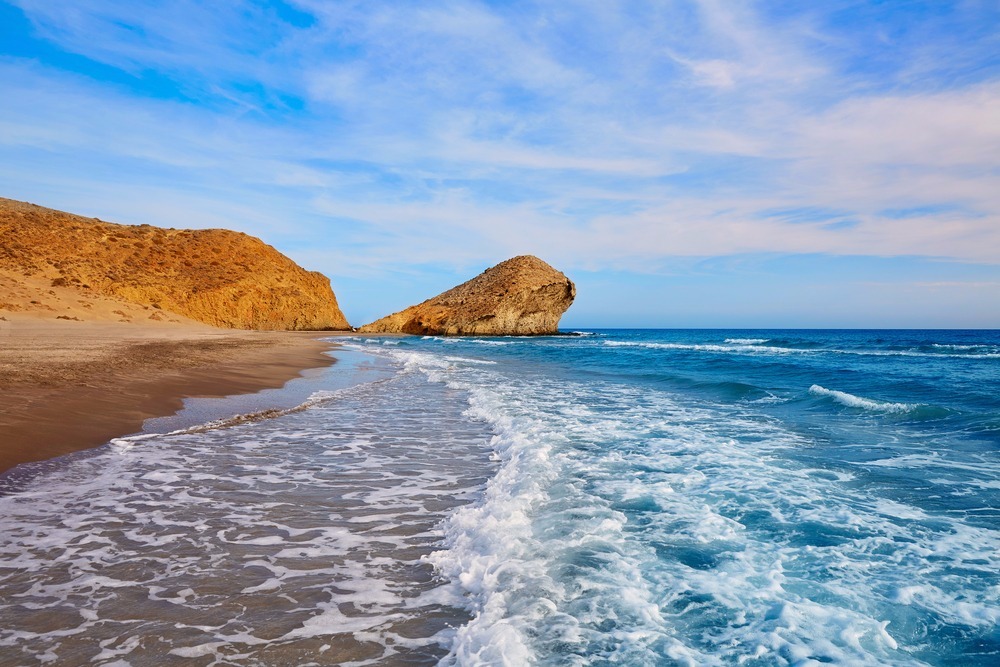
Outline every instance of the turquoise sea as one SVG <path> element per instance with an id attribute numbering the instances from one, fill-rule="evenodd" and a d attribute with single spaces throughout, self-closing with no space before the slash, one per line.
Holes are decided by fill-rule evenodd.
<path id="1" fill-rule="evenodd" d="M 586 330 L 575 335 L 532 338 L 337 337 L 339 364 L 291 384 L 267 400 L 302 406 L 274 419 L 228 427 L 188 428 L 116 440 L 105 448 L 6 476 L 0 501 L 0 664 L 205 665 L 1000 665 L 1000 331 Z M 194 402 L 186 414 L 215 416 L 211 402 Z"/>

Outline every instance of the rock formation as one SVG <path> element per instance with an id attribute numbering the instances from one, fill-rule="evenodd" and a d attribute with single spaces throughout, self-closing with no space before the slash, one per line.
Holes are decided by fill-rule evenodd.
<path id="1" fill-rule="evenodd" d="M 277 330 L 345 330 L 350 328 L 325 275 L 306 271 L 272 247 L 247 234 L 220 229 L 180 230 L 115 224 L 0 198 L 0 270 L 10 279 L 18 276 L 34 284 L 44 279 L 53 289 L 73 289 L 81 296 L 100 295 L 152 309 L 152 320 L 158 311 L 179 314 L 197 321 L 225 328 Z M 29 303 L 45 307 L 38 299 Z"/>
<path id="2" fill-rule="evenodd" d="M 559 320 L 575 299 L 575 285 L 564 275 L 535 256 L 519 256 L 500 263 L 473 279 L 424 302 L 364 326 L 359 330 L 364 333 L 399 333 L 433 335 L 539 335 L 557 333 Z"/>

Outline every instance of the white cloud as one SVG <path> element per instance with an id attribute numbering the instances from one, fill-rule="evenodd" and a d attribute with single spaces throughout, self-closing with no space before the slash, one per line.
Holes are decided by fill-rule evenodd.
<path id="1" fill-rule="evenodd" d="M 699 81 L 706 85 L 722 88 L 730 88 L 734 86 L 736 81 L 736 73 L 738 69 L 735 63 L 728 61 L 715 59 L 698 62 L 691 62 L 687 63 Z"/>
<path id="2" fill-rule="evenodd" d="M 696 257 L 765 252 L 932 256 L 995 263 L 1000 257 L 1000 87 L 994 82 L 891 94 L 874 86 L 847 96 L 851 81 L 814 45 L 831 42 L 811 16 L 779 22 L 764 20 L 750 4 L 706 0 L 690 3 L 587 2 L 520 9 L 476 3 L 296 3 L 317 16 L 315 25 L 297 29 L 235 4 L 158 6 L 87 1 L 67 11 L 23 0 L 42 33 L 69 49 L 132 72 L 147 66 L 183 82 L 197 81 L 201 104 L 127 94 L 126 89 L 8 59 L 0 67 L 8 101 L 0 111 L 0 151 L 30 153 L 38 163 L 5 170 L 13 191 L 38 192 L 43 181 L 98 192 L 109 212 L 139 221 L 144 200 L 183 224 L 241 224 L 266 237 L 270 225 L 293 244 L 350 245 L 341 266 L 356 272 L 377 264 L 467 263 L 504 253 L 535 252 L 569 266 L 646 269 L 678 256 Z M 238 84 L 258 83 L 268 95 L 298 96 L 303 109 L 274 112 Z M 795 209 L 838 209 L 840 218 L 797 221 L 768 212 Z M 112 188 L 124 185 L 137 194 L 129 203 L 113 203 Z M 886 209 L 914 209 L 904 217 L 885 214 Z M 121 182 L 101 183 L 116 170 Z"/>
<path id="3" fill-rule="evenodd" d="M 926 166 L 938 169 L 957 167 L 996 167 L 1000 161 L 1000 85 L 996 82 L 969 88 L 927 94 L 868 96 L 849 100 L 802 123 L 797 151 L 801 157 L 823 160 L 833 155 L 845 162 L 899 166 Z"/>

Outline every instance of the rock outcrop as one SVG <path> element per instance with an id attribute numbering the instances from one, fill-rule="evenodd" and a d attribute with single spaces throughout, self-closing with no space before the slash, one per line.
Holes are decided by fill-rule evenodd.
<path id="1" fill-rule="evenodd" d="M 364 326 L 359 330 L 364 333 L 398 333 L 432 335 L 538 335 L 557 333 L 559 320 L 575 299 L 575 286 L 565 275 L 535 256 L 518 256 L 494 266 L 475 278 L 422 303 Z"/>
<path id="2" fill-rule="evenodd" d="M 272 247 L 247 234 L 220 229 L 182 230 L 115 224 L 0 198 L 0 270 L 7 276 L 21 276 L 36 283 L 43 278 L 54 288 L 78 290 L 81 296 L 96 294 L 183 316 L 218 327 L 269 330 L 350 330 L 326 276 L 304 270 Z"/>

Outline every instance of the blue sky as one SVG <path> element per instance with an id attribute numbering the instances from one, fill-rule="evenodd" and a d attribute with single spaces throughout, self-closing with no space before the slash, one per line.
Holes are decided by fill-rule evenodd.
<path id="1" fill-rule="evenodd" d="M 578 283 L 578 301 L 563 319 L 564 326 L 770 327 L 1000 327 L 1000 5 L 993 0 L 885 1 L 598 0 L 441 2 L 288 0 L 284 2 L 53 0 L 0 0 L 0 195 L 124 223 L 239 229 L 261 237 L 303 265 L 329 275 L 348 318 L 356 326 L 431 296 L 514 254 L 536 253 Z"/>

